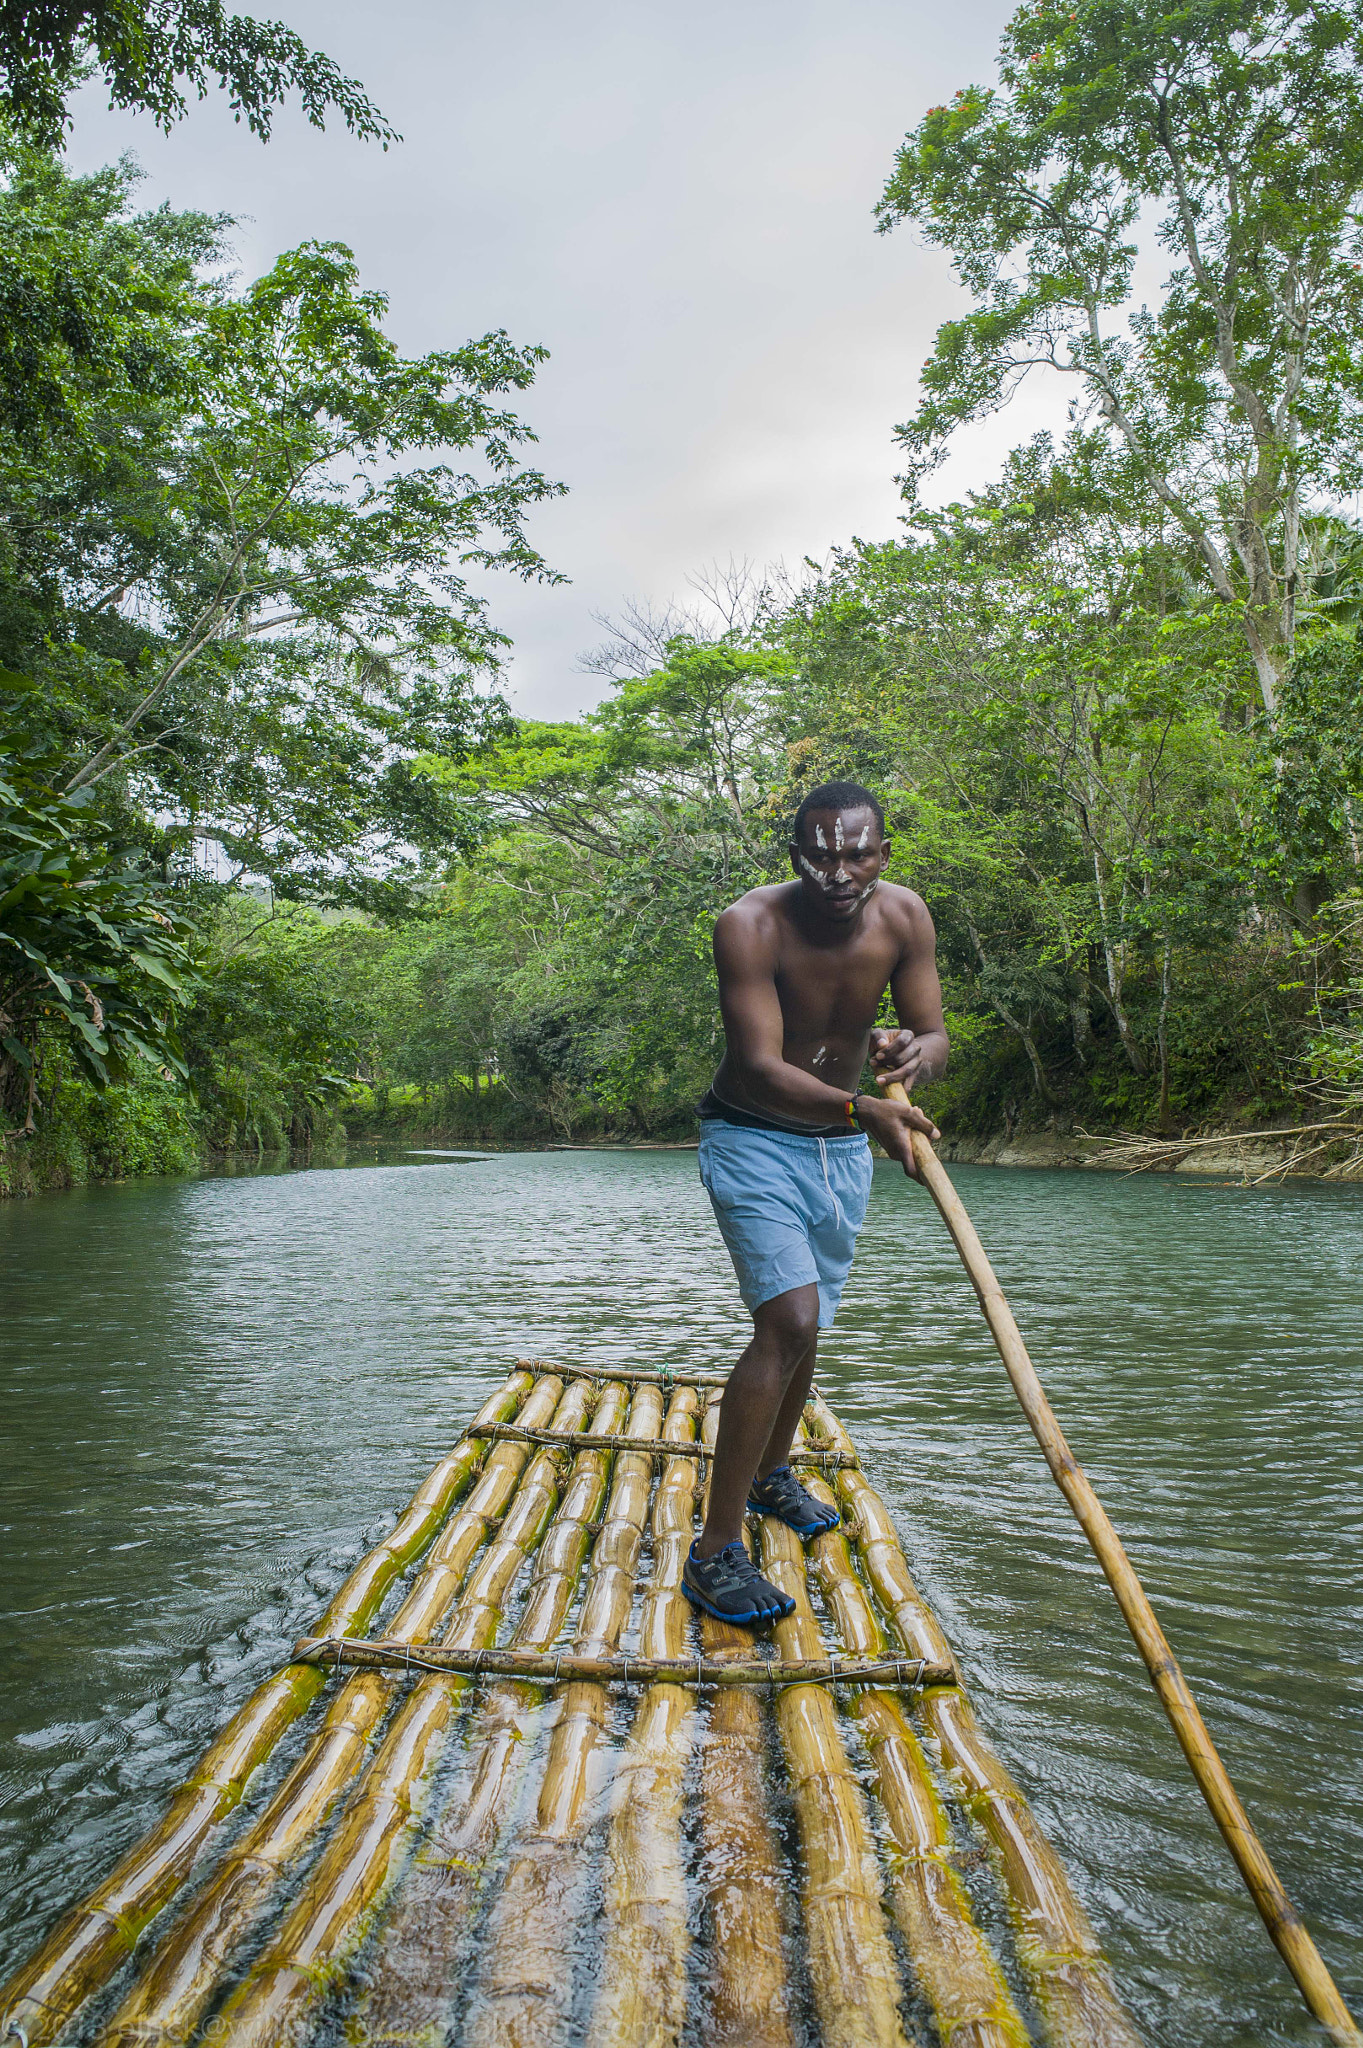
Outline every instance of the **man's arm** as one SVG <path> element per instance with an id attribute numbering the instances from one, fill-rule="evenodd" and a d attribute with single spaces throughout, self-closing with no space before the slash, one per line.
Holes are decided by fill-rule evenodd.
<path id="1" fill-rule="evenodd" d="M 948 1062 L 949 1044 L 944 1022 L 941 987 L 935 959 L 935 933 L 930 914 L 918 900 L 911 910 L 911 929 L 890 984 L 890 995 L 901 1027 L 900 1032 L 878 1031 L 872 1034 L 870 1060 L 877 1079 L 885 1083 L 900 1082 L 909 1092 L 940 1077 Z"/>
<path id="2" fill-rule="evenodd" d="M 836 1123 L 843 1118 L 847 1094 L 783 1059 L 784 1025 L 776 984 L 777 959 L 775 934 L 766 919 L 741 902 L 721 913 L 714 930 L 714 953 L 721 1011 L 728 1049 L 728 1063 L 749 1102 L 759 1110 L 815 1125 Z"/>

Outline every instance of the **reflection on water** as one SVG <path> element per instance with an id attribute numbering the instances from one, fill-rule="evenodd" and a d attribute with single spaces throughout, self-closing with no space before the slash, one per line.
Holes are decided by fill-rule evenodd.
<path id="1" fill-rule="evenodd" d="M 595 1363 L 726 1365 L 741 1341 L 744 1322 L 689 1152 L 552 1152 L 101 1188 L 0 1207 L 0 1373 L 6 1399 L 4 1673 L 0 1693 L 1 1966 L 7 1967 L 149 1822 L 210 1734 L 287 1647 L 517 1355 Z M 1363 1426 L 1363 1199 L 1344 1189 L 1243 1190 L 1171 1180 L 956 1171 L 1062 1420 L 1130 1549 L 1267 1846 L 1356 2010 L 1363 2005 L 1363 1732 L 1359 1718 L 1358 1470 Z M 820 1375 L 896 1512 L 913 1568 L 963 1656 L 979 1712 L 1064 1855 L 1148 2038 L 1171 2048 L 1316 2040 L 1195 1792 L 1109 1594 L 1022 1420 L 949 1242 L 925 1197 L 882 1164 L 862 1248 Z"/>

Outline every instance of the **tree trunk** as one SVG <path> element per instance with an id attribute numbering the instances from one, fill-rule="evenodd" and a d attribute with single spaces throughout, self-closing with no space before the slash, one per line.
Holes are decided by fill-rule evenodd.
<path id="1" fill-rule="evenodd" d="M 1167 933 L 1164 939 L 1160 1005 L 1157 1038 L 1160 1076 L 1159 1131 L 1162 1136 L 1170 1135 L 1172 1128 L 1167 1030 L 1167 1018 L 1172 988 L 1172 949 Z"/>

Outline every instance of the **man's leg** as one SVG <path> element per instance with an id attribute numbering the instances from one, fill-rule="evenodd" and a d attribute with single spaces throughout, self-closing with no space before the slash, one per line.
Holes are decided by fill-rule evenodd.
<path id="1" fill-rule="evenodd" d="M 723 1396 L 705 1528 L 695 1545 L 696 1557 L 707 1560 L 729 1542 L 740 1539 L 749 1491 L 755 1477 L 785 1462 L 813 1375 L 817 1344 L 819 1304 L 818 1287 L 809 1283 L 766 1301 L 753 1313 L 754 1333 L 728 1380 Z"/>

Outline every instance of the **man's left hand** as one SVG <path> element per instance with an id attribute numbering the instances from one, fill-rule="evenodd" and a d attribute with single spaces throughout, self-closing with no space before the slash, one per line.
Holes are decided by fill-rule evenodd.
<path id="1" fill-rule="evenodd" d="M 924 1052 L 916 1034 L 909 1028 L 897 1030 L 877 1029 L 871 1033 L 869 1057 L 876 1080 L 883 1085 L 898 1083 L 910 1090 L 918 1077 Z"/>

